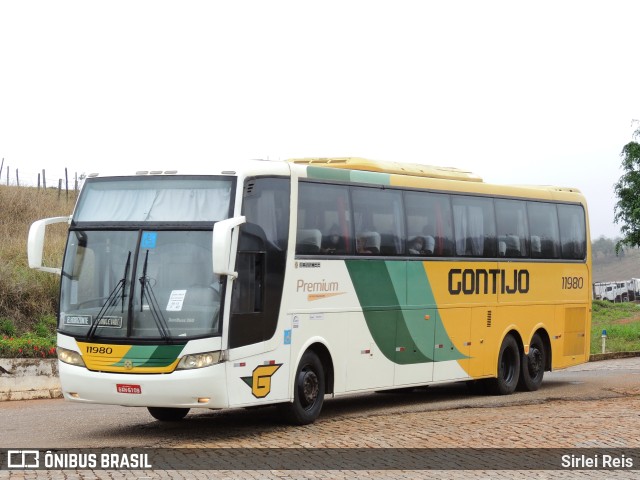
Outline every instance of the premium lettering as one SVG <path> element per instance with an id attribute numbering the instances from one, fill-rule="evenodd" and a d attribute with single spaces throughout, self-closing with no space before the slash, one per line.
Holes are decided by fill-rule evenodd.
<path id="1" fill-rule="evenodd" d="M 527 269 L 509 271 L 502 269 L 450 269 L 448 276 L 448 290 L 451 295 L 496 294 L 515 294 L 517 293 L 524 294 L 528 293 L 530 285 L 530 275 Z"/>
<path id="2" fill-rule="evenodd" d="M 297 287 L 296 291 L 299 292 L 315 293 L 324 292 L 337 292 L 339 289 L 339 282 L 328 282 L 323 279 L 322 281 L 318 282 L 306 282 L 300 279 L 297 282 Z"/>

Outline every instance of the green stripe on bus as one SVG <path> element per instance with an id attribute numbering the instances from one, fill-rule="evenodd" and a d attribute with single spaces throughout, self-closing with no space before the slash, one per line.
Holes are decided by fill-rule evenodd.
<path id="1" fill-rule="evenodd" d="M 353 182 L 373 184 L 383 185 L 387 186 L 391 184 L 391 178 L 389 174 L 383 173 L 364 171 L 357 171 L 355 170 L 351 172 L 350 180 Z"/>
<path id="2" fill-rule="evenodd" d="M 382 185 L 391 185 L 391 176 L 386 173 L 352 170 L 338 168 L 307 166 L 307 174 L 309 178 L 327 180 L 373 184 Z"/>
<path id="3" fill-rule="evenodd" d="M 309 178 L 327 180 L 334 180 L 347 182 L 351 179 L 349 175 L 350 171 L 342 169 L 308 166 L 307 169 L 307 174 Z"/>
<path id="4" fill-rule="evenodd" d="M 377 346 L 388 359 L 399 364 L 410 364 L 430 362 L 434 361 L 434 349 L 436 342 L 443 343 L 443 335 L 448 341 L 448 336 L 438 313 L 433 294 L 422 262 L 363 260 L 346 260 L 346 264 L 370 332 Z M 438 352 L 438 361 L 467 358 L 454 347 L 444 352 Z"/>
<path id="5" fill-rule="evenodd" d="M 123 366 L 127 360 L 131 361 L 135 367 L 165 367 L 171 365 L 177 358 L 183 349 L 185 345 L 164 345 L 160 346 L 132 346 L 125 356 L 118 362 L 111 366 Z"/>
<path id="6" fill-rule="evenodd" d="M 149 358 L 148 361 L 141 365 L 141 367 L 163 367 L 171 365 L 177 359 L 184 347 L 184 345 L 161 345 L 163 346 L 158 346 Z"/>

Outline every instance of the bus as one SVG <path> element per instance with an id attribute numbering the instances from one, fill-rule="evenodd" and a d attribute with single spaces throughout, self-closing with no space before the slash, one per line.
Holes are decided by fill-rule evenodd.
<path id="1" fill-rule="evenodd" d="M 193 408 L 215 409 L 276 405 L 288 423 L 307 424 L 318 418 L 325 398 L 462 381 L 499 395 L 539 389 L 545 372 L 589 361 L 591 311 L 591 257 L 586 199 L 575 188 L 490 185 L 474 174 L 459 169 L 348 158 L 307 158 L 282 161 L 257 160 L 234 164 L 232 169 L 207 172 L 139 171 L 132 175 L 88 174 L 72 215 L 36 221 L 29 230 L 28 249 L 30 267 L 61 274 L 57 342 L 61 388 L 67 401 L 145 407 L 159 421 L 178 421 Z M 68 222 L 68 238 L 61 267 L 44 266 L 42 261 L 46 226 L 58 222 Z"/>

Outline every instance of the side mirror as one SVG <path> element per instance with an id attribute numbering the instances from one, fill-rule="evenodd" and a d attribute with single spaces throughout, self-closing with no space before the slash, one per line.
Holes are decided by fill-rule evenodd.
<path id="1" fill-rule="evenodd" d="M 61 275 L 61 268 L 44 267 L 42 264 L 46 226 L 51 224 L 58 223 L 69 222 L 72 217 L 53 217 L 34 222 L 31 226 L 29 231 L 27 247 L 29 268 Z"/>
<path id="2" fill-rule="evenodd" d="M 246 218 L 241 216 L 220 221 L 214 224 L 212 242 L 213 272 L 218 275 L 227 275 L 237 279 L 237 272 L 233 270 L 235 262 L 231 255 L 232 233 L 234 228 L 246 222 Z"/>

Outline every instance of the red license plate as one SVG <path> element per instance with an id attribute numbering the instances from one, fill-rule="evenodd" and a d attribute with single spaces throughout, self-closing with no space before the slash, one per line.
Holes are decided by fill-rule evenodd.
<path id="1" fill-rule="evenodd" d="M 139 385 L 123 384 L 118 384 L 116 385 L 117 389 L 117 392 L 127 394 L 141 394 L 141 386 Z"/>

